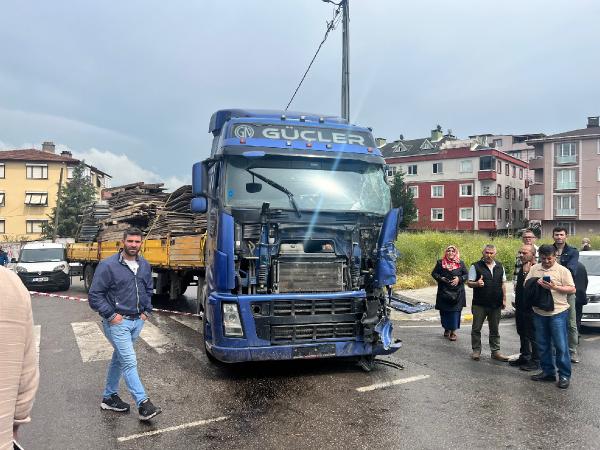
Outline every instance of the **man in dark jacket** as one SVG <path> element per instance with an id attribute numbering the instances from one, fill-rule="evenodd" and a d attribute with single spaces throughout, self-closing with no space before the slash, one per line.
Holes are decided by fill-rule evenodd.
<path id="1" fill-rule="evenodd" d="M 526 371 L 539 370 L 539 358 L 534 336 L 533 311 L 530 303 L 526 297 L 524 283 L 527 275 L 530 269 L 536 262 L 535 256 L 537 252 L 534 246 L 523 244 L 518 252 L 521 262 L 516 276 L 515 291 L 515 318 L 517 331 L 520 337 L 520 356 L 515 360 L 509 361 L 510 366 L 517 366 Z"/>
<path id="2" fill-rule="evenodd" d="M 136 402 L 140 420 L 149 420 L 161 412 L 160 408 L 153 405 L 146 394 L 138 373 L 134 344 L 141 332 L 144 324 L 152 310 L 151 299 L 153 291 L 153 284 L 150 264 L 139 253 L 142 242 L 142 232 L 134 227 L 124 232 L 122 251 L 100 262 L 95 272 L 88 296 L 91 308 L 99 313 L 102 319 L 104 333 L 114 349 L 112 359 L 109 365 L 106 384 L 101 405 L 101 409 L 122 412 L 129 412 L 130 406 L 118 397 L 118 389 L 121 376 L 123 376 L 132 396 Z"/>
<path id="3" fill-rule="evenodd" d="M 7 253 L 0 247 L 0 266 L 6 266 L 9 262 L 9 258 Z"/>
<path id="4" fill-rule="evenodd" d="M 579 255 L 579 251 L 574 247 L 567 245 L 567 237 L 568 233 L 565 227 L 553 227 L 554 246 L 559 264 L 569 269 L 574 280 L 577 272 Z M 576 303 L 575 294 L 568 295 L 569 309 L 568 325 L 570 358 L 572 363 L 579 363 L 580 359 L 577 351 L 578 341 L 578 334 L 576 318 Z"/>
<path id="5" fill-rule="evenodd" d="M 499 324 L 501 316 L 501 310 L 506 307 L 506 292 L 504 283 L 506 279 L 505 270 L 500 262 L 495 261 L 496 249 L 494 245 L 488 244 L 483 249 L 483 258 L 471 266 L 469 271 L 468 286 L 473 289 L 473 299 L 472 306 L 473 320 L 471 336 L 472 346 L 472 352 L 471 359 L 479 361 L 481 353 L 481 330 L 486 317 L 488 321 L 489 333 L 489 342 L 492 358 L 501 361 L 508 361 L 508 357 L 500 353 L 500 345 Z"/>

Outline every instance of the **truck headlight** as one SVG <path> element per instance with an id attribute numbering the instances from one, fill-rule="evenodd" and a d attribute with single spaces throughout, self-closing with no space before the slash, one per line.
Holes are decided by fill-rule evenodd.
<path id="1" fill-rule="evenodd" d="M 66 265 L 65 264 L 61 264 L 57 266 L 52 270 L 55 271 L 64 271 L 66 269 Z"/>
<path id="2" fill-rule="evenodd" d="M 240 317 L 239 312 L 238 305 L 234 303 L 222 303 L 222 310 L 224 331 L 224 335 L 230 337 L 243 337 L 243 331 Z"/>
<path id="3" fill-rule="evenodd" d="M 27 271 L 28 270 L 24 267 L 22 266 L 18 266 L 18 264 L 15 269 L 17 273 L 26 273 Z"/>

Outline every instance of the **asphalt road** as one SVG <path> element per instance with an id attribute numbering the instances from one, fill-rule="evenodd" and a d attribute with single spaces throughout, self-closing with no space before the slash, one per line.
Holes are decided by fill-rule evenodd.
<path id="1" fill-rule="evenodd" d="M 32 423 L 21 428 L 21 440 L 26 449 L 127 449 L 160 448 L 168 449 L 393 448 L 429 449 L 448 448 L 599 448 L 600 436 L 600 411 L 598 374 L 600 370 L 600 334 L 583 334 L 580 348 L 583 362 L 575 367 L 570 389 L 562 391 L 552 384 L 529 381 L 530 374 L 490 359 L 487 351 L 480 362 L 470 361 L 469 325 L 462 327 L 457 343 L 441 338 L 441 328 L 431 322 L 397 321 L 396 332 L 405 345 L 397 354 L 382 359 L 402 365 L 403 370 L 378 364 L 372 373 L 364 373 L 354 363 L 326 360 L 249 364 L 225 368 L 212 365 L 203 353 L 197 319 L 162 313 L 151 318 L 150 332 L 137 343 L 140 374 L 152 401 L 164 409 L 150 424 L 140 422 L 135 411 L 124 415 L 99 409 L 107 362 L 101 347 L 94 347 L 94 331 L 98 318 L 85 302 L 33 296 L 34 319 L 39 336 L 41 383 L 32 415 Z M 501 329 L 503 351 L 508 354 L 518 353 L 518 341 L 513 320 L 504 320 Z M 173 307 L 193 310 L 192 296 Z M 80 286 L 73 286 L 70 295 L 86 296 Z M 122 382 L 122 398 L 130 403 L 131 398 Z M 484 329 L 484 351 L 487 336 Z"/>

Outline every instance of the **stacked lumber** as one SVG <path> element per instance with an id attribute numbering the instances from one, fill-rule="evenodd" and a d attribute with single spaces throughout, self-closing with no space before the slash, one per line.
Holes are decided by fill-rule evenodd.
<path id="1" fill-rule="evenodd" d="M 182 186 L 171 194 L 166 193 L 162 183 L 158 184 L 147 184 L 139 182 L 103 190 L 103 198 L 108 202 L 108 214 L 96 221 L 100 228 L 100 232 L 97 237 L 97 241 L 112 241 L 121 240 L 125 230 L 131 227 L 136 227 L 142 230 L 148 239 L 162 239 L 170 236 L 198 234 L 204 232 L 206 228 L 206 220 L 205 215 L 191 213 L 190 202 L 193 197 L 190 185 Z"/>
<path id="2" fill-rule="evenodd" d="M 110 214 L 110 209 L 108 203 L 105 201 L 100 201 L 84 208 L 81 218 L 80 225 L 77 236 L 77 242 L 92 242 L 96 240 L 102 221 L 108 218 Z"/>

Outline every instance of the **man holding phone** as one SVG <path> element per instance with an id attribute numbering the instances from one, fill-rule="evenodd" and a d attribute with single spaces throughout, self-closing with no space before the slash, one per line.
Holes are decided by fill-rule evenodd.
<path id="1" fill-rule="evenodd" d="M 571 375 L 571 363 L 568 343 L 567 322 L 569 311 L 569 304 L 566 296 L 575 292 L 575 285 L 570 271 L 556 262 L 556 248 L 551 245 L 542 245 L 539 250 L 540 263 L 533 265 L 529 271 L 526 281 L 532 278 L 537 278 L 537 283 L 540 287 L 549 291 L 552 297 L 554 309 L 550 311 L 544 310 L 538 307 L 533 306 L 536 342 L 538 349 L 542 371 L 532 376 L 531 380 L 538 381 L 556 382 L 556 370 L 559 374 L 558 387 L 564 389 L 569 387 Z M 555 351 L 555 357 L 553 353 L 553 347 Z"/>

